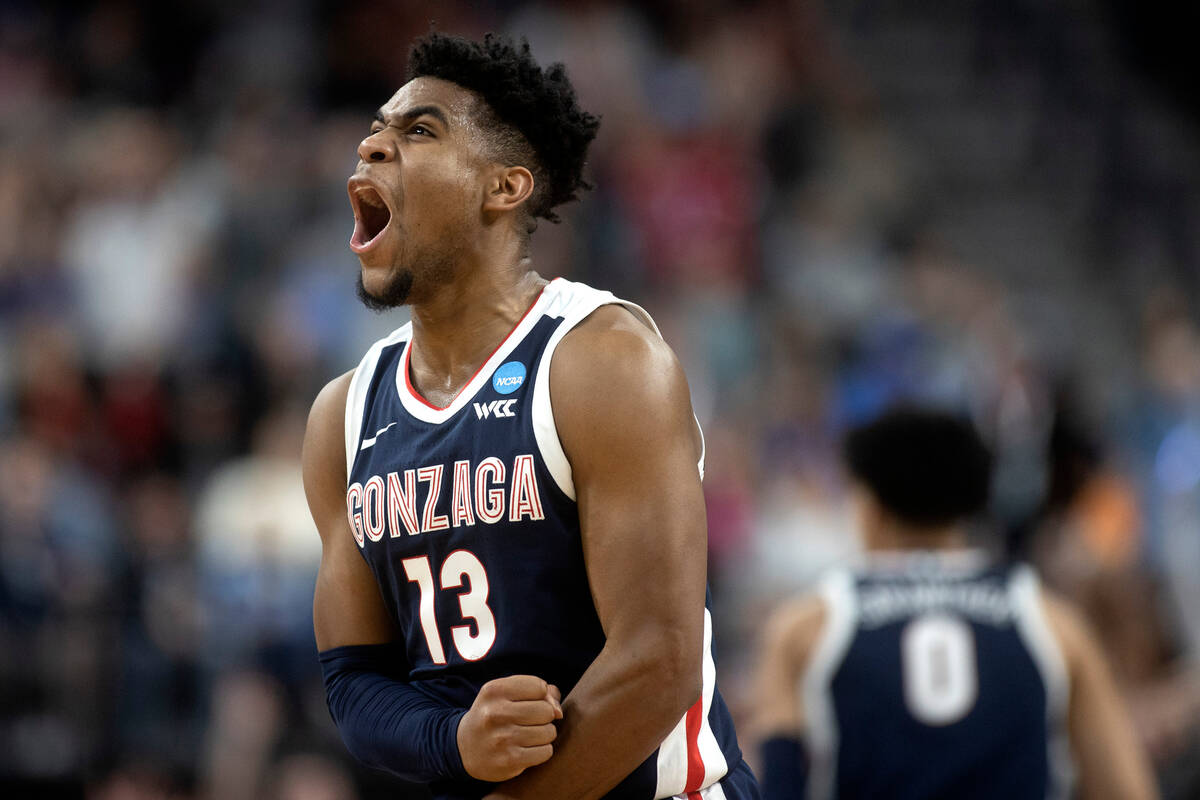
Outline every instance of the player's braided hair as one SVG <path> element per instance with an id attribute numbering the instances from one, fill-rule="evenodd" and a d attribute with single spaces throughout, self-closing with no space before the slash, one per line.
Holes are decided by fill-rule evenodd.
<path id="1" fill-rule="evenodd" d="M 533 58 L 527 40 L 517 44 L 489 33 L 479 42 L 433 32 L 415 41 L 409 54 L 407 81 L 423 75 L 443 79 L 480 94 L 495 119 L 483 119 L 484 128 L 490 128 L 495 158 L 505 164 L 527 166 L 534 176 L 535 188 L 527 206 L 531 218 L 541 217 L 557 223 L 554 207 L 577 198 L 577 191 L 592 188 L 581 178 L 587 150 L 599 127 L 599 118 L 580 109 L 574 89 L 562 64 L 556 62 L 543 70 Z"/>

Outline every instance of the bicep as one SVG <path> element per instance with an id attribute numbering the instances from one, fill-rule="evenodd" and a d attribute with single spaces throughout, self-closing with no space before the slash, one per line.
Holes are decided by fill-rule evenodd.
<path id="1" fill-rule="evenodd" d="M 360 555 L 353 550 L 353 540 L 347 524 L 344 530 L 332 530 L 332 535 L 349 542 L 351 546 L 324 546 L 314 593 L 313 616 L 316 641 L 319 651 L 346 645 L 385 643 L 395 638 L 392 622 L 373 574 Z"/>
<path id="2" fill-rule="evenodd" d="M 671 465 L 672 459 L 660 451 L 577 483 L 579 510 L 585 558 L 596 609 L 608 637 L 621 637 L 623 624 L 644 625 L 662 617 L 668 625 L 683 625 L 685 631 L 702 629 L 706 571 L 706 516 L 695 464 Z"/>
<path id="3" fill-rule="evenodd" d="M 559 433 L 572 467 L 586 565 L 596 610 L 610 640 L 652 631 L 698 655 L 701 649 L 707 554 L 705 506 L 697 465 L 699 453 L 686 379 L 666 344 L 636 330 L 607 330 L 601 340 L 582 336 L 570 345 L 571 338 L 564 340 L 551 371 Z"/>
<path id="4" fill-rule="evenodd" d="M 314 403 L 306 431 L 302 459 L 304 486 L 310 509 L 322 541 L 322 554 L 314 594 L 314 628 L 318 650 L 325 650 L 344 645 L 382 643 L 393 639 L 393 628 L 374 576 L 359 552 L 351 531 L 345 504 L 346 474 L 344 440 L 344 413 L 346 392 L 351 376 L 347 374 L 325 386 Z"/>

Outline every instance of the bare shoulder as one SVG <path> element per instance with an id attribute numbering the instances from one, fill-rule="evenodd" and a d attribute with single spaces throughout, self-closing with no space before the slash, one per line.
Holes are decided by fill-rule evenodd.
<path id="1" fill-rule="evenodd" d="M 778 657 L 785 658 L 799 669 L 805 668 L 820 639 L 827 616 L 827 609 L 824 601 L 817 593 L 790 600 L 777 608 L 769 617 L 765 632 L 767 649 Z"/>
<path id="2" fill-rule="evenodd" d="M 309 419 L 310 425 L 314 422 L 328 424 L 335 420 L 340 423 L 344 414 L 346 401 L 350 384 L 355 373 L 352 369 L 333 379 L 326 384 L 317 395 L 311 409 Z"/>
<path id="3" fill-rule="evenodd" d="M 550 388 L 560 432 L 568 437 L 581 429 L 593 431 L 597 425 L 617 418 L 624 424 L 640 424 L 662 430 L 685 430 L 693 427 L 690 396 L 685 375 L 673 351 L 659 335 L 622 306 L 613 304 L 600 307 L 567 334 L 560 344 L 550 368 Z"/>
<path id="4" fill-rule="evenodd" d="M 309 414 L 305 437 L 305 449 L 307 454 L 314 446 L 322 446 L 322 450 L 333 442 L 326 441 L 333 438 L 339 448 L 344 446 L 344 421 L 345 409 L 349 387 L 355 371 L 350 370 L 327 383 L 315 398 Z"/>
<path id="5" fill-rule="evenodd" d="M 662 341 L 660 337 L 646 324 L 635 316 L 629 308 L 617 301 L 599 306 L 573 328 L 571 332 L 564 338 L 564 343 L 573 337 L 597 335 L 607 331 L 623 331 L 634 333 L 645 334 L 650 341 Z"/>
<path id="6" fill-rule="evenodd" d="M 624 306 L 615 303 L 599 307 L 564 336 L 551 368 L 552 376 L 569 379 L 576 377 L 585 379 L 600 367 L 616 371 L 610 378 L 649 372 L 658 373 L 678 371 L 682 376 L 682 370 L 672 350 L 662 338 Z"/>
<path id="7" fill-rule="evenodd" d="M 1041 594 L 1042 606 L 1049 627 L 1064 656 L 1069 671 L 1074 671 L 1082 658 L 1086 658 L 1088 653 L 1097 649 L 1090 627 L 1079 611 L 1067 600 L 1052 592 L 1043 590 Z"/>

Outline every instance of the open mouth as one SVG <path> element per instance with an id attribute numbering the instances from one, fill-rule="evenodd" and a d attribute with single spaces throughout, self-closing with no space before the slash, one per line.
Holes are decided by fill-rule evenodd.
<path id="1" fill-rule="evenodd" d="M 391 211 L 378 190 L 372 185 L 362 182 L 352 182 L 349 188 L 349 192 L 355 219 L 355 227 L 350 242 L 351 249 L 357 253 L 366 252 L 377 242 L 383 232 L 387 228 L 392 216 Z"/>

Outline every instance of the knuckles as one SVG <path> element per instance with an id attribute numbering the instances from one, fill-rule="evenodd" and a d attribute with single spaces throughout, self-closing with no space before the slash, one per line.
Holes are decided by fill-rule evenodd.
<path id="1" fill-rule="evenodd" d="M 550 699 L 552 687 L 541 680 L 542 697 L 529 697 L 530 689 L 536 688 L 529 680 L 529 676 L 512 676 L 488 682 L 482 686 L 465 721 L 468 726 L 464 746 L 464 761 L 470 761 L 469 773 L 483 780 L 502 781 L 517 776 L 527 768 L 546 762 L 553 754 L 553 743 L 557 737 L 555 704 Z M 539 700 L 537 714 L 522 713 L 519 720 L 512 703 Z"/>

